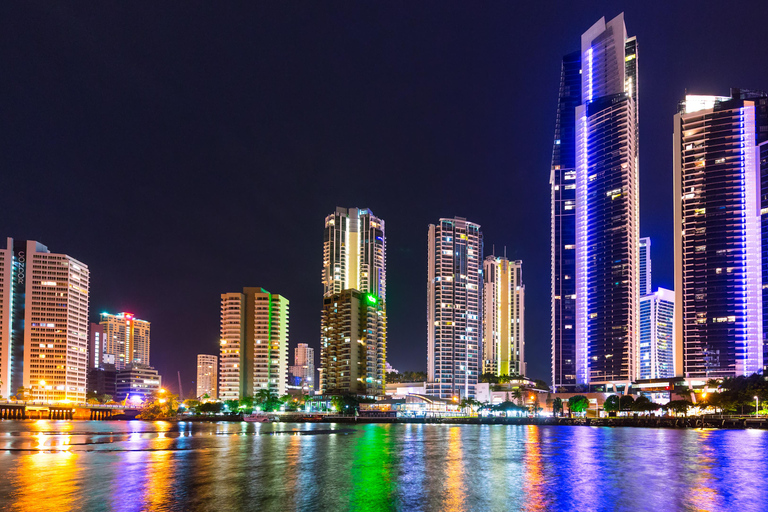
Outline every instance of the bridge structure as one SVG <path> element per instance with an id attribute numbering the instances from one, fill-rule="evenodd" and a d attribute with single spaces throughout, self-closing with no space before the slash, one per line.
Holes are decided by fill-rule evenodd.
<path id="1" fill-rule="evenodd" d="M 127 409 L 124 405 L 116 404 L 81 403 L 37 400 L 24 401 L 20 400 L 0 400 L 0 419 L 20 419 L 81 420 L 107 420 L 116 415 L 126 414 Z"/>

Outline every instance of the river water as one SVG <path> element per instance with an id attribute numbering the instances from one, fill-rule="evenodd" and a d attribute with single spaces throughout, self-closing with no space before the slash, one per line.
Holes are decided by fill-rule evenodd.
<path id="1" fill-rule="evenodd" d="M 371 424 L 365 425 L 280 423 L 268 424 L 220 423 L 14 421 L 0 421 L 0 509 L 27 511 L 107 510 L 128 511 L 140 510 L 369 511 L 385 510 L 424 511 L 646 510 L 651 511 L 698 510 L 768 510 L 768 432 L 755 430 L 694 430 L 553 426 Z"/>

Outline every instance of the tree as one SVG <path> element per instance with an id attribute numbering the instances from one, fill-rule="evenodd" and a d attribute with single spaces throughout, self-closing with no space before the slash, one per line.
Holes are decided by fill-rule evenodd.
<path id="1" fill-rule="evenodd" d="M 692 406 L 692 403 L 686 400 L 674 400 L 667 403 L 664 407 L 665 409 L 674 411 L 677 414 L 683 413 L 687 415 L 688 408 Z"/>
<path id="2" fill-rule="evenodd" d="M 16 399 L 20 401 L 28 400 L 31 398 L 31 394 L 29 388 L 21 387 L 20 386 L 17 390 L 16 395 Z"/>
<path id="3" fill-rule="evenodd" d="M 623 411 L 628 411 L 632 410 L 632 407 L 634 403 L 634 398 L 630 395 L 624 395 L 620 397 L 620 409 Z"/>
<path id="4" fill-rule="evenodd" d="M 137 419 L 149 420 L 168 419 L 176 417 L 179 407 L 178 396 L 161 390 L 149 394 L 145 399 L 138 415 Z"/>
<path id="5" fill-rule="evenodd" d="M 545 390 L 549 390 L 549 385 L 544 381 L 540 379 L 536 379 L 534 382 L 534 387 L 537 389 Z"/>
<path id="6" fill-rule="evenodd" d="M 197 411 L 202 414 L 216 414 L 222 412 L 223 408 L 224 408 L 224 404 L 220 402 L 204 402 L 197 407 Z"/>
<path id="7" fill-rule="evenodd" d="M 354 414 L 359 406 L 360 400 L 354 395 L 345 394 L 343 395 L 339 395 L 332 397 L 331 402 L 337 412 L 344 415 L 350 414 Z"/>
<path id="8" fill-rule="evenodd" d="M 479 381 L 480 383 L 499 384 L 499 380 L 498 376 L 492 373 L 488 372 L 486 372 L 480 376 Z"/>
<path id="9" fill-rule="evenodd" d="M 513 390 L 512 395 L 515 400 L 517 400 L 518 405 L 522 406 L 523 397 L 523 393 L 521 389 L 519 388 L 515 388 L 517 389 Z"/>
<path id="10" fill-rule="evenodd" d="M 224 401 L 224 405 L 230 412 L 234 414 L 239 413 L 239 404 L 240 406 L 239 400 L 229 399 L 231 400 L 226 400 Z"/>
<path id="11" fill-rule="evenodd" d="M 267 388 L 265 389 L 260 389 L 252 399 L 252 405 L 264 412 L 271 412 L 279 409 L 282 403 L 275 392 Z"/>
<path id="12" fill-rule="evenodd" d="M 616 395 L 611 395 L 604 401 L 603 407 L 606 412 L 613 413 L 620 410 L 620 397 Z"/>
<path id="13" fill-rule="evenodd" d="M 559 397 L 555 397 L 552 403 L 552 406 L 553 414 L 557 416 L 557 415 L 561 415 L 563 411 L 563 403 L 562 398 Z"/>
<path id="14" fill-rule="evenodd" d="M 568 401 L 569 405 L 569 409 L 573 412 L 581 413 L 586 411 L 589 406 L 589 402 L 586 396 L 580 395 L 577 395 L 570 397 Z"/>

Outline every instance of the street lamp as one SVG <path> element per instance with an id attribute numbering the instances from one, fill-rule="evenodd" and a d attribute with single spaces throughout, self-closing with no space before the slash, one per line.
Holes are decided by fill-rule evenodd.
<path id="1" fill-rule="evenodd" d="M 756 407 L 755 416 L 757 417 L 759 416 L 758 412 L 759 408 L 759 400 L 758 396 L 754 396 L 754 398 L 756 402 Z"/>

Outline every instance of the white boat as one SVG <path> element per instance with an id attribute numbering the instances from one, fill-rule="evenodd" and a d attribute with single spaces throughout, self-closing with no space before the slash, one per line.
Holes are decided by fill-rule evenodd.
<path id="1" fill-rule="evenodd" d="M 250 414 L 245 416 L 244 416 L 243 420 L 247 422 L 271 422 L 272 420 L 268 415 L 262 412 L 254 412 Z"/>

